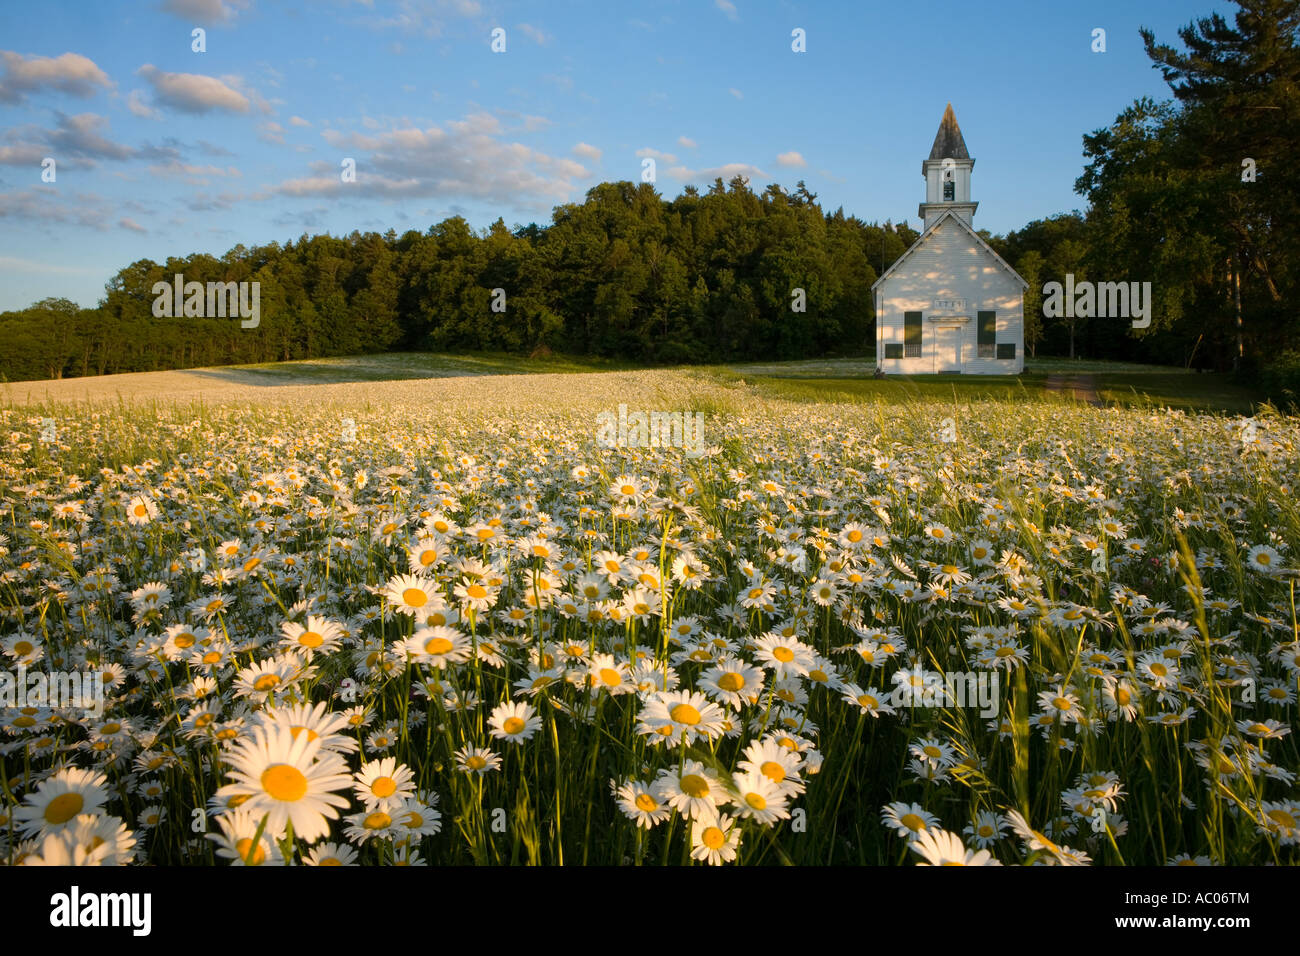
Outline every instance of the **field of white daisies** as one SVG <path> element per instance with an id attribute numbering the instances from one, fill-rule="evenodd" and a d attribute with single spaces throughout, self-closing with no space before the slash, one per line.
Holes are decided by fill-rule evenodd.
<path id="1" fill-rule="evenodd" d="M 0 860 L 10 865 L 888 864 L 1053 865 L 1300 863 L 1300 762 L 1294 733 L 1300 657 L 1296 610 L 1300 421 L 1272 414 L 1247 431 L 1229 417 L 1046 403 L 839 405 L 786 402 L 677 372 L 442 380 L 223 393 L 215 400 L 0 408 L 0 672 L 93 673 L 105 688 L 104 712 L 36 705 L 0 709 Z M 703 411 L 707 452 L 598 446 L 595 414 L 638 399 L 642 408 Z M 955 674 L 989 677 L 991 709 L 942 695 L 900 701 L 899 690 Z"/>

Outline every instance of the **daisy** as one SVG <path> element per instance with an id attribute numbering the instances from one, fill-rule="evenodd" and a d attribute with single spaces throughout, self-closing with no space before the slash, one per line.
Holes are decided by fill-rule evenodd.
<path id="1" fill-rule="evenodd" d="M 234 782 L 218 790 L 217 797 L 248 796 L 242 807 L 259 818 L 267 813 L 267 831 L 278 838 L 290 823 L 297 838 L 313 843 L 330 832 L 327 820 L 338 818 L 337 807 L 346 807 L 349 801 L 335 792 L 347 789 L 352 782 L 342 757 L 330 751 L 323 751 L 320 739 L 312 740 L 305 734 L 294 735 L 283 727 L 263 725 L 255 728 L 250 736 L 240 740 L 223 756 Z"/>
<path id="2" fill-rule="evenodd" d="M 938 818 L 919 805 L 902 802 L 896 802 L 882 807 L 883 823 L 894 828 L 899 836 L 911 841 L 930 827 L 938 823 Z"/>
<path id="3" fill-rule="evenodd" d="M 133 862 L 137 839 L 117 817 L 81 814 L 59 831 L 45 833 L 38 848 L 22 858 L 22 864 L 29 866 L 122 866 Z"/>
<path id="4" fill-rule="evenodd" d="M 325 701 L 314 704 L 298 704 L 269 708 L 262 712 L 263 719 L 287 729 L 295 739 L 301 734 L 306 734 L 309 740 L 321 740 L 321 750 L 349 753 L 358 750 L 358 743 L 349 733 L 352 727 L 347 714 L 329 711 Z"/>
<path id="5" fill-rule="evenodd" d="M 731 801 L 737 808 L 741 817 L 754 819 L 760 823 L 770 825 L 781 819 L 788 819 L 790 814 L 787 808 L 788 798 L 780 786 L 761 771 L 752 770 L 733 774 L 732 783 L 736 792 Z"/>
<path id="6" fill-rule="evenodd" d="M 221 833 L 207 833 L 205 838 L 215 842 L 217 855 L 232 861 L 232 865 L 239 866 L 283 865 L 284 859 L 268 827 L 264 828 L 255 845 L 254 840 L 261 823 L 262 816 L 252 814 L 242 807 L 228 813 L 223 813 L 215 817 Z"/>
<path id="7" fill-rule="evenodd" d="M 473 654 L 473 648 L 468 637 L 454 628 L 443 626 L 419 628 L 411 637 L 405 639 L 399 647 L 417 663 L 438 669 L 466 662 Z"/>
<path id="8" fill-rule="evenodd" d="M 744 706 L 756 702 L 764 687 L 764 673 L 761 669 L 748 666 L 739 658 L 724 658 L 703 672 L 698 681 L 698 686 L 711 697 L 738 710 Z"/>
<path id="9" fill-rule="evenodd" d="M 346 843 L 322 842 L 310 850 L 302 859 L 303 865 L 316 866 L 357 866 L 358 855 L 357 851 Z"/>
<path id="10" fill-rule="evenodd" d="M 355 780 L 354 791 L 357 799 L 364 803 L 367 810 L 379 809 L 389 811 L 400 805 L 414 793 L 414 775 L 406 765 L 398 765 L 395 757 L 368 761 L 353 775 Z"/>
<path id="11" fill-rule="evenodd" d="M 497 600 L 497 589 L 485 583 L 465 577 L 460 584 L 455 586 L 454 593 L 463 607 L 473 612 L 488 611 Z"/>
<path id="12" fill-rule="evenodd" d="M 69 767 L 38 783 L 36 791 L 27 795 L 22 803 L 14 812 L 14 821 L 20 833 L 26 836 L 55 832 L 70 824 L 79 815 L 86 813 L 96 814 L 108 798 L 108 781 L 104 774 L 96 770 L 86 770 Z"/>
<path id="13" fill-rule="evenodd" d="M 967 849 L 956 834 L 937 828 L 931 828 L 922 832 L 909 844 L 909 848 L 924 858 L 925 862 L 917 864 L 921 866 L 1001 866 L 985 848 L 975 851 Z"/>
<path id="14" fill-rule="evenodd" d="M 492 737 L 515 743 L 519 743 L 530 739 L 541 726 L 541 719 L 531 705 L 525 702 L 504 702 L 493 709 L 489 722 Z"/>
<path id="15" fill-rule="evenodd" d="M 636 692 L 636 687 L 632 682 L 627 662 L 618 661 L 613 655 L 601 654 L 592 658 L 589 666 L 588 677 L 593 693 L 605 691 L 613 697 Z"/>
<path id="16" fill-rule="evenodd" d="M 310 653 L 318 651 L 323 654 L 328 654 L 341 644 L 343 629 L 341 625 L 313 615 L 308 617 L 305 625 L 290 621 L 284 622 L 281 626 L 282 639 L 281 646 Z"/>
<path id="17" fill-rule="evenodd" d="M 694 819 L 713 816 L 719 803 L 727 799 L 727 792 L 717 779 L 698 761 L 687 759 L 680 769 L 662 769 L 654 785 L 659 797 L 684 816 Z"/>
<path id="18" fill-rule="evenodd" d="M 482 748 L 478 748 L 467 745 L 455 753 L 458 769 L 468 774 L 475 773 L 482 775 L 490 771 L 499 769 L 501 765 L 501 758 L 489 750 Z"/>
<path id="19" fill-rule="evenodd" d="M 648 830 L 669 817 L 672 811 L 670 806 L 662 799 L 657 788 L 653 783 L 647 784 L 636 781 L 628 781 L 617 788 L 616 795 L 620 810 L 639 827 L 643 827 Z"/>
<path id="20" fill-rule="evenodd" d="M 1247 564 L 1254 570 L 1273 575 L 1282 569 L 1281 556 L 1277 550 L 1267 545 L 1255 545 L 1249 549 L 1247 556 Z"/>
<path id="21" fill-rule="evenodd" d="M 775 633 L 769 633 L 754 641 L 756 658 L 766 666 L 772 668 L 776 678 L 781 679 L 791 676 L 806 676 L 814 662 L 815 650 L 797 639 L 784 637 Z"/>
<path id="22" fill-rule="evenodd" d="M 1003 831 L 1006 825 L 1001 815 L 995 812 L 986 810 L 977 811 L 975 822 L 964 827 L 963 833 L 973 839 L 978 847 L 986 848 L 992 845 L 1003 836 Z"/>
<path id="23" fill-rule="evenodd" d="M 711 865 L 719 865 L 736 859 L 741 837 L 740 828 L 732 817 L 725 814 L 711 816 L 700 816 L 693 821 L 691 835 L 691 859 L 707 861 Z"/>
<path id="24" fill-rule="evenodd" d="M 391 813 L 396 825 L 400 826 L 403 835 L 396 839 L 399 845 L 441 832 L 441 813 L 419 797 L 409 797 L 394 808 Z"/>
<path id="25" fill-rule="evenodd" d="M 656 735 L 659 739 L 688 744 L 699 738 L 710 739 L 720 735 L 724 711 L 703 694 L 689 691 L 657 693 L 648 699 L 641 712 L 638 733 Z"/>
<path id="26" fill-rule="evenodd" d="M 136 495 L 129 500 L 126 506 L 128 524 L 135 526 L 146 525 L 158 516 L 159 510 L 152 498 L 146 495 Z"/>
<path id="27" fill-rule="evenodd" d="M 435 599 L 436 589 L 433 582 L 423 575 L 415 574 L 394 576 L 385 586 L 383 596 L 397 613 L 413 616 Z"/>
<path id="28" fill-rule="evenodd" d="M 400 834 L 400 827 L 391 814 L 383 810 L 376 809 L 372 810 L 364 810 L 344 817 L 346 825 L 344 833 L 347 839 L 356 844 L 363 844 L 371 840 L 389 840 Z"/>
<path id="29" fill-rule="evenodd" d="M 1038 693 L 1039 703 L 1045 713 L 1062 722 L 1076 722 L 1079 718 L 1079 698 L 1071 692 L 1066 692 L 1061 684 L 1054 691 L 1050 690 Z"/>
<path id="30" fill-rule="evenodd" d="M 291 657 L 267 659 L 241 669 L 235 676 L 234 691 L 236 696 L 264 700 L 279 692 L 286 690 L 298 677 L 303 676 L 302 666 Z"/>

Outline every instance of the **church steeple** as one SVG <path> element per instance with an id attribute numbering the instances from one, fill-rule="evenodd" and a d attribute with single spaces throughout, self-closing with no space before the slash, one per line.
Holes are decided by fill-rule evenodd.
<path id="1" fill-rule="evenodd" d="M 965 160 L 970 158 L 951 104 L 949 101 L 944 113 L 929 156 L 930 160 L 941 160 L 948 158 Z"/>
<path id="2" fill-rule="evenodd" d="M 952 210 L 970 226 L 978 203 L 970 202 L 970 177 L 975 161 L 970 157 L 952 106 L 948 103 L 940 123 L 929 157 L 922 163 L 922 173 L 927 182 L 926 199 L 920 205 L 918 211 L 923 223 L 923 232 L 946 210 Z"/>

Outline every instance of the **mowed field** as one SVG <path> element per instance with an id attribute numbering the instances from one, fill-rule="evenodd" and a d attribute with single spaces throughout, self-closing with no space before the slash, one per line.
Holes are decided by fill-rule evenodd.
<path id="1" fill-rule="evenodd" d="M 1300 424 L 1214 376 L 1139 367 L 1036 361 L 1020 379 L 875 380 L 862 359 L 666 370 L 627 369 L 549 357 L 393 355 L 0 386 L 0 674 L 94 675 L 103 705 L 0 697 L 0 860 L 7 862 L 434 865 L 464 863 L 1170 865 L 1297 863 L 1300 834 L 1296 716 L 1300 650 L 1296 613 Z M 698 430 L 612 448 L 597 441 L 600 414 L 689 413 Z"/>

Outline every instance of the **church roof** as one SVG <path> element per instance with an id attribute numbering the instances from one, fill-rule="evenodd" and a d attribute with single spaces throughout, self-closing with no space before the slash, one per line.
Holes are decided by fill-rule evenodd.
<path id="1" fill-rule="evenodd" d="M 942 213 L 918 238 L 872 285 L 873 291 L 893 275 L 916 251 L 930 240 L 943 222 L 951 220 L 975 239 L 981 249 L 989 254 L 999 266 L 1018 282 L 1022 287 L 1027 288 L 1028 284 L 976 231 L 950 208 Z"/>
<path id="2" fill-rule="evenodd" d="M 951 103 L 948 103 L 934 141 L 929 160 L 941 160 L 947 158 L 963 160 L 970 159 L 962 134 L 957 122 Z"/>

